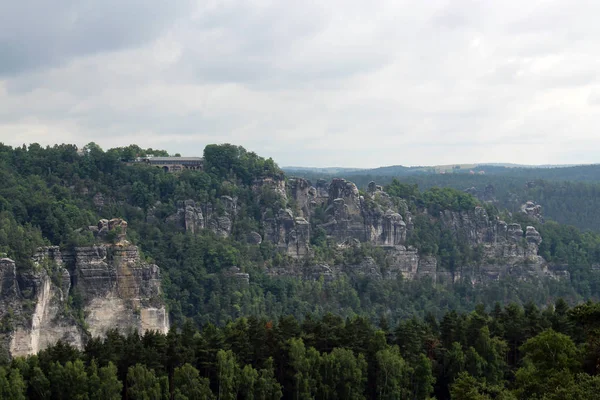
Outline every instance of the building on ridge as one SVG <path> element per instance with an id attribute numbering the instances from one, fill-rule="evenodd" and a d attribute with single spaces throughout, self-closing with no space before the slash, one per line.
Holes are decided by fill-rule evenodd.
<path id="1" fill-rule="evenodd" d="M 140 157 L 136 158 L 135 163 L 144 163 L 151 166 L 161 168 L 167 172 L 179 172 L 185 170 L 203 170 L 203 158 L 199 157 L 158 157 L 148 156 L 146 157 Z"/>

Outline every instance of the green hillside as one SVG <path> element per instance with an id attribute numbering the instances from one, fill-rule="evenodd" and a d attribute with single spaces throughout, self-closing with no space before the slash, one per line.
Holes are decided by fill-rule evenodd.
<path id="1" fill-rule="evenodd" d="M 115 331 L 103 339 L 90 340 L 81 352 L 61 343 L 26 360 L 0 361 L 0 394 L 8 399 L 25 392 L 31 398 L 77 398 L 77 392 L 112 393 L 113 398 L 221 398 L 396 398 L 398 393 L 407 398 L 424 399 L 434 393 L 439 398 L 524 398 L 543 393 L 560 399 L 565 390 L 585 397 L 599 385 L 593 374 L 595 349 L 586 346 L 586 324 L 594 328 L 595 304 L 572 309 L 561 298 L 572 304 L 600 297 L 600 235 L 550 221 L 543 222 L 503 208 L 500 185 L 496 190 L 497 203 L 490 203 L 451 187 L 487 182 L 481 176 L 459 175 L 467 180 L 437 185 L 437 181 L 391 181 L 382 189 L 372 187 L 355 193 L 352 183 L 337 180 L 340 196 L 361 201 L 355 218 L 395 218 L 396 226 L 409 225 L 405 246 L 335 241 L 338 199 L 312 206 L 308 215 L 292 192 L 303 183 L 286 176 L 275 162 L 233 145 L 209 145 L 204 152 L 204 169 L 169 173 L 161 168 L 123 161 L 146 155 L 165 156 L 166 152 L 132 146 L 105 151 L 92 143 L 79 150 L 71 145 L 16 147 L 0 145 L 0 253 L 15 260 L 20 274 L 34 268 L 31 257 L 38 246 L 56 245 L 66 249 L 93 244 L 95 239 L 88 228 L 103 218 L 124 218 L 128 223 L 127 238 L 140 247 L 144 257 L 160 266 L 164 295 L 174 330 L 166 336 L 153 333 L 123 337 Z M 287 213 L 308 217 L 310 252 L 304 257 L 292 257 L 268 238 L 271 221 Z M 457 278 L 439 282 L 425 276 L 388 278 L 355 272 L 361 265 L 373 265 L 385 272 L 389 270 L 391 249 L 437 263 L 438 274 Z M 489 258 L 484 251 L 497 248 L 520 252 L 512 263 L 525 271 L 533 265 L 555 268 L 563 275 L 531 277 L 516 272 L 483 282 L 474 282 L 468 271 L 479 271 L 479 266 L 501 270 L 506 260 Z M 470 236 L 469 226 L 452 228 L 457 223 L 528 227 L 514 243 L 497 246 Z M 219 226 L 192 231 L 182 228 L 173 218 L 192 201 L 216 222 L 229 215 L 230 227 Z M 560 372 L 540 359 L 540 351 L 550 344 L 555 347 Z M 324 265 L 339 266 L 346 273 L 306 277 L 311 268 Z M 551 194 L 555 183 L 539 181 L 527 193 Z M 573 183 L 553 198 L 565 198 L 566 193 L 594 186 Z M 11 318 L 0 321 L 2 332 L 11 332 Z M 67 303 L 76 311 L 79 301 L 75 292 Z M 503 178 L 508 188 L 518 184 L 520 178 Z M 560 386 L 553 385 L 558 376 L 567 380 Z M 245 282 L 232 273 L 248 274 Z M 380 380 L 383 372 L 389 371 L 389 380 Z M 540 255 L 526 256 L 532 248 Z M 259 244 L 249 238 L 264 238 Z"/>

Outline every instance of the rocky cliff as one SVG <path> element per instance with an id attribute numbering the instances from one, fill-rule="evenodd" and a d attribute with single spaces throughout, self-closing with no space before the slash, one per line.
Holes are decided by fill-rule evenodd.
<path id="1" fill-rule="evenodd" d="M 365 275 L 385 279 L 394 279 L 399 276 L 409 280 L 426 276 L 438 282 L 452 282 L 463 277 L 476 282 L 494 280 L 510 275 L 523 279 L 542 276 L 561 278 L 568 277 L 568 273 L 563 269 L 550 266 L 537 254 L 542 238 L 531 225 L 524 228 L 518 224 L 508 224 L 498 219 L 490 218 L 482 206 L 467 212 L 444 211 L 436 218 L 444 229 L 450 231 L 457 240 L 462 240 L 482 254 L 478 263 L 457 266 L 452 270 L 443 269 L 435 256 L 421 254 L 418 250 L 406 245 L 414 224 L 406 203 L 400 199 L 392 199 L 375 183 L 369 184 L 366 193 L 361 193 L 354 183 L 341 179 L 334 179 L 329 183 L 319 180 L 314 188 L 308 181 L 301 178 L 293 178 L 288 181 L 289 195 L 296 205 L 297 215 L 291 209 L 283 210 L 275 218 L 265 219 L 267 228 L 265 238 L 274 242 L 291 257 L 302 258 L 312 253 L 309 244 L 311 220 L 319 206 L 326 218 L 317 227 L 324 229 L 328 236 L 336 241 L 340 250 L 352 246 L 361 246 L 364 242 L 385 249 L 385 262 L 379 265 L 369 257 L 356 265 L 326 265 L 322 264 L 305 267 L 296 266 L 280 270 L 275 268 L 268 272 L 274 275 L 290 275 L 308 278 L 323 276 L 330 279 L 341 273 L 353 275 Z M 299 220 L 302 234 L 298 234 Z"/>
<path id="2" fill-rule="evenodd" d="M 152 330 L 167 332 L 169 327 L 167 311 L 162 300 L 159 268 L 140 259 L 138 248 L 124 239 L 126 232 L 126 223 L 121 220 L 102 221 L 93 230 L 99 238 L 109 236 L 115 243 L 102 243 L 88 247 L 78 247 L 68 251 L 62 251 L 57 247 L 41 247 L 33 257 L 34 269 L 22 272 L 11 259 L 0 259 L 0 320 L 2 324 L 2 347 L 14 356 L 33 354 L 62 339 L 77 347 L 81 347 L 89 337 L 102 336 L 107 330 L 116 328 L 124 332 L 136 329 L 141 332 Z"/>
<path id="3" fill-rule="evenodd" d="M 221 196 L 220 200 L 216 207 L 211 204 L 201 205 L 192 200 L 181 201 L 177 202 L 177 212 L 167 217 L 166 222 L 174 223 L 182 229 L 195 234 L 203 229 L 208 229 L 212 231 L 217 235 L 223 237 L 229 237 L 231 233 L 233 222 L 237 213 L 237 199 L 227 196 Z M 152 211 L 150 214 L 153 217 Z"/>
<path id="4" fill-rule="evenodd" d="M 372 181 L 365 192 L 360 192 L 355 184 L 344 179 L 334 179 L 330 182 L 319 180 L 313 185 L 306 179 L 294 177 L 286 181 L 269 178 L 255 181 L 252 187 L 256 203 L 262 205 L 262 232 L 252 232 L 247 235 L 247 243 L 258 245 L 264 240 L 273 243 L 281 253 L 298 261 L 294 265 L 269 270 L 269 274 L 313 278 L 319 275 L 331 280 L 338 274 L 363 275 L 384 279 L 429 277 L 437 282 L 452 282 L 466 277 L 474 282 L 493 280 L 509 275 L 524 279 L 537 276 L 569 277 L 563 269 L 548 265 L 538 254 L 541 237 L 534 227 L 508 223 L 489 217 L 484 207 L 477 207 L 467 212 L 443 211 L 435 219 L 458 240 L 465 242 L 480 254 L 479 261 L 466 265 L 459 265 L 450 270 L 442 268 L 437 257 L 423 254 L 417 249 L 407 245 L 414 226 L 413 217 L 405 200 L 391 197 Z M 237 199 L 223 195 L 218 204 L 219 212 L 213 211 L 215 205 L 201 205 L 191 200 L 177 203 L 177 212 L 166 219 L 187 231 L 196 232 L 206 229 L 224 237 L 231 235 L 232 224 L 237 212 Z M 310 262 L 313 253 L 310 243 L 314 228 L 321 230 L 336 243 L 338 251 L 367 243 L 385 250 L 385 262 L 378 263 L 368 258 L 354 265 L 329 265 Z M 528 202 L 521 211 L 541 222 L 541 207 Z M 493 187 L 486 187 L 484 193 L 474 193 L 488 201 L 493 198 Z"/>

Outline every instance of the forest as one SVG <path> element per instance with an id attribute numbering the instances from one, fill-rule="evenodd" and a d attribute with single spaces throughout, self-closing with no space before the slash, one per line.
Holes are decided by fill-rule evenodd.
<path id="1" fill-rule="evenodd" d="M 406 173 L 404 167 L 397 169 L 393 167 L 360 171 L 350 171 L 339 173 L 343 177 L 356 183 L 360 187 L 365 189 L 371 180 L 381 185 L 388 185 L 396 178 L 406 184 L 417 185 L 422 191 L 435 187 L 456 189 L 461 191 L 472 190 L 483 200 L 491 202 L 501 209 L 516 213 L 524 202 L 531 201 L 540 204 L 546 217 L 562 224 L 571 225 L 583 230 L 600 232 L 600 215 L 597 211 L 600 207 L 600 166 L 595 165 L 574 167 L 536 168 L 514 168 L 482 166 L 474 168 L 473 172 L 486 171 L 483 175 L 477 173 L 471 174 L 467 171 L 455 170 L 451 173 L 418 172 Z M 305 177 L 313 181 L 320 179 L 331 179 L 334 175 L 303 170 L 291 170 L 289 173 Z"/>
<path id="2" fill-rule="evenodd" d="M 597 398 L 600 382 L 598 367 L 600 359 L 600 304 L 588 302 L 571 308 L 561 298 L 553 306 L 541 309 L 530 303 L 522 307 L 512 303 L 504 307 L 497 303 L 489 309 L 480 303 L 471 313 L 448 312 L 439 320 L 429 314 L 424 318 L 411 317 L 392 327 L 384 317 L 376 325 L 361 317 L 343 319 L 330 313 L 318 319 L 308 314 L 301 322 L 290 315 L 274 321 L 255 317 L 239 318 L 221 327 L 208 323 L 199 329 L 189 323 L 174 328 L 166 335 L 148 332 L 141 336 L 135 331 L 125 336 L 113 330 L 104 338 L 91 339 L 82 351 L 60 342 L 34 356 L 15 359 L 0 366 L 0 397 L 7 400 L 40 399 L 140 400 L 233 399 L 275 400 L 280 399 L 439 399 L 470 400 L 505 399 L 583 400 Z"/>
<path id="3" fill-rule="evenodd" d="M 145 154 L 165 155 L 161 150 L 142 149 L 135 145 L 105 151 L 92 142 L 80 151 L 71 145 L 16 147 L 0 146 L 0 175 L 4 184 L 0 189 L 0 252 L 14 259 L 21 270 L 31 268 L 31 256 L 37 247 L 50 244 L 67 248 L 92 244 L 95 239 L 81 227 L 96 224 L 99 218 L 121 217 L 129 222 L 128 239 L 140 247 L 144 257 L 160 266 L 163 278 L 163 289 L 172 320 L 178 323 L 190 318 L 198 324 L 210 322 L 221 325 L 232 319 L 252 315 L 273 319 L 288 314 L 300 318 L 309 313 L 321 316 L 331 311 L 344 318 L 362 314 L 374 321 L 384 314 L 393 323 L 413 315 L 424 316 L 428 311 L 439 317 L 449 310 L 472 311 L 477 303 L 533 302 L 541 306 L 548 305 L 560 297 L 574 303 L 600 296 L 600 280 L 591 267 L 600 261 L 600 235 L 552 222 L 525 221 L 537 227 L 544 239 L 540 251 L 547 260 L 569 264 L 571 281 L 545 279 L 535 282 L 507 279 L 485 285 L 474 285 L 468 281 L 460 281 L 451 286 L 441 286 L 427 280 L 375 280 L 363 277 L 337 279 L 331 282 L 280 277 L 276 278 L 264 274 L 265 267 L 285 267 L 294 261 L 279 254 L 270 242 L 264 241 L 258 246 L 249 245 L 245 239 L 248 231 L 261 231 L 261 213 L 265 208 L 275 210 L 288 206 L 270 195 L 257 196 L 250 186 L 254 179 L 261 177 L 285 177 L 273 161 L 232 145 L 210 145 L 204 152 L 205 170 L 169 174 L 158 168 L 127 164 L 121 161 Z M 218 237 L 206 230 L 197 234 L 182 231 L 171 224 L 158 222 L 175 212 L 177 200 L 193 199 L 219 209 L 222 195 L 236 196 L 240 205 L 229 238 Z M 477 262 L 477 252 L 442 229 L 436 220 L 422 216 L 415 219 L 414 234 L 407 240 L 423 253 L 436 255 L 441 265 L 449 268 L 462 263 Z M 384 189 L 412 210 L 423 209 L 433 214 L 444 208 L 464 211 L 481 202 L 477 199 L 458 190 L 436 188 L 423 190 L 413 184 L 394 182 Z M 368 245 L 340 251 L 319 229 L 319 212 L 311 221 L 315 233 L 310 237 L 315 257 L 309 262 L 353 263 L 368 256 L 383 263 L 383 249 Z M 224 272 L 234 265 L 251 275 L 250 284 L 241 286 Z M 492 218 L 503 210 L 491 204 L 483 204 Z M 106 200 L 100 208 L 94 202 L 94 196 L 101 192 Z M 151 209 L 153 218 L 147 218 Z"/>
<path id="4" fill-rule="evenodd" d="M 600 234 L 589 204 L 594 204 L 595 183 L 538 180 L 529 185 L 518 176 L 451 174 L 377 180 L 398 208 L 415 214 L 413 233 L 406 240 L 422 254 L 435 257 L 440 267 L 448 270 L 482 261 L 480 252 L 444 229 L 437 217 L 442 210 L 465 212 L 482 206 L 489 218 L 535 226 L 543 239 L 538 251 L 548 262 L 568 267 L 569 280 L 542 278 L 535 281 L 509 277 L 481 285 L 466 279 L 443 286 L 429 279 L 375 279 L 364 276 L 343 276 L 336 280 L 275 277 L 264 273 L 269 268 L 286 268 L 297 263 L 266 240 L 256 246 L 247 242 L 248 232 L 264 233 L 263 214 L 298 206 L 266 191 L 258 192 L 252 185 L 258 178 L 289 179 L 273 160 L 265 159 L 241 147 L 227 144 L 207 146 L 204 152 L 204 170 L 171 174 L 161 169 L 125 162 L 144 155 L 167 155 L 165 151 L 135 146 L 105 150 L 92 142 L 80 150 L 74 145 L 0 147 L 0 256 L 13 258 L 21 274 L 34 268 L 31 256 L 39 246 L 56 245 L 64 249 L 95 244 L 95 239 L 85 227 L 97 224 L 100 218 L 124 218 L 128 223 L 127 239 L 139 247 L 143 258 L 160 266 L 164 301 L 168 307 L 172 328 L 168 334 L 109 332 L 105 338 L 90 339 L 80 351 L 62 342 L 26 359 L 0 356 L 0 399 L 67 399 L 340 399 L 450 399 L 591 399 L 600 387 L 596 369 L 599 362 L 600 306 L 592 301 L 600 299 Z M 207 230 L 194 233 L 184 231 L 168 221 L 180 201 L 192 199 L 215 210 L 223 209 L 222 196 L 237 197 L 238 209 L 229 237 L 220 237 Z M 310 222 L 312 255 L 305 262 L 351 265 L 370 256 L 378 264 L 385 263 L 384 249 L 368 244 L 340 249 L 322 229 L 326 211 L 318 208 Z M 546 221 L 537 221 L 517 212 L 515 205 L 525 198 L 542 204 Z M 486 201 L 463 191 L 465 187 L 490 185 L 495 184 L 495 201 Z M 245 284 L 225 273 L 234 266 L 250 275 Z M 76 291 L 69 298 L 70 308 L 81 306 Z M 1 332 L 10 331 L 9 320 L 0 322 Z M 356 182 L 363 190 L 369 182 Z"/>

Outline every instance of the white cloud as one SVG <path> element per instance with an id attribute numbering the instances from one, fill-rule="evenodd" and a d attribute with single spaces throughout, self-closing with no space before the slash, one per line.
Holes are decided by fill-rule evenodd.
<path id="1" fill-rule="evenodd" d="M 0 141 L 10 144 L 72 142 L 81 145 L 93 140 L 106 148 L 134 143 L 189 155 L 199 154 L 207 143 L 233 142 L 275 159 L 282 165 L 348 166 L 363 167 L 396 164 L 418 165 L 463 162 L 566 163 L 599 161 L 594 150 L 600 143 L 595 131 L 600 122 L 597 43 L 600 38 L 600 25 L 596 23 L 600 2 L 580 0 L 529 1 L 374 1 L 287 2 L 245 1 L 180 2 L 168 11 L 157 2 L 129 6 L 118 15 L 111 11 L 119 5 L 96 1 L 64 3 L 62 7 L 41 9 L 28 17 L 27 35 L 0 34 L 0 49 L 11 49 L 0 71 Z M 18 21 L 24 16 L 24 7 L 10 6 L 0 22 Z"/>

